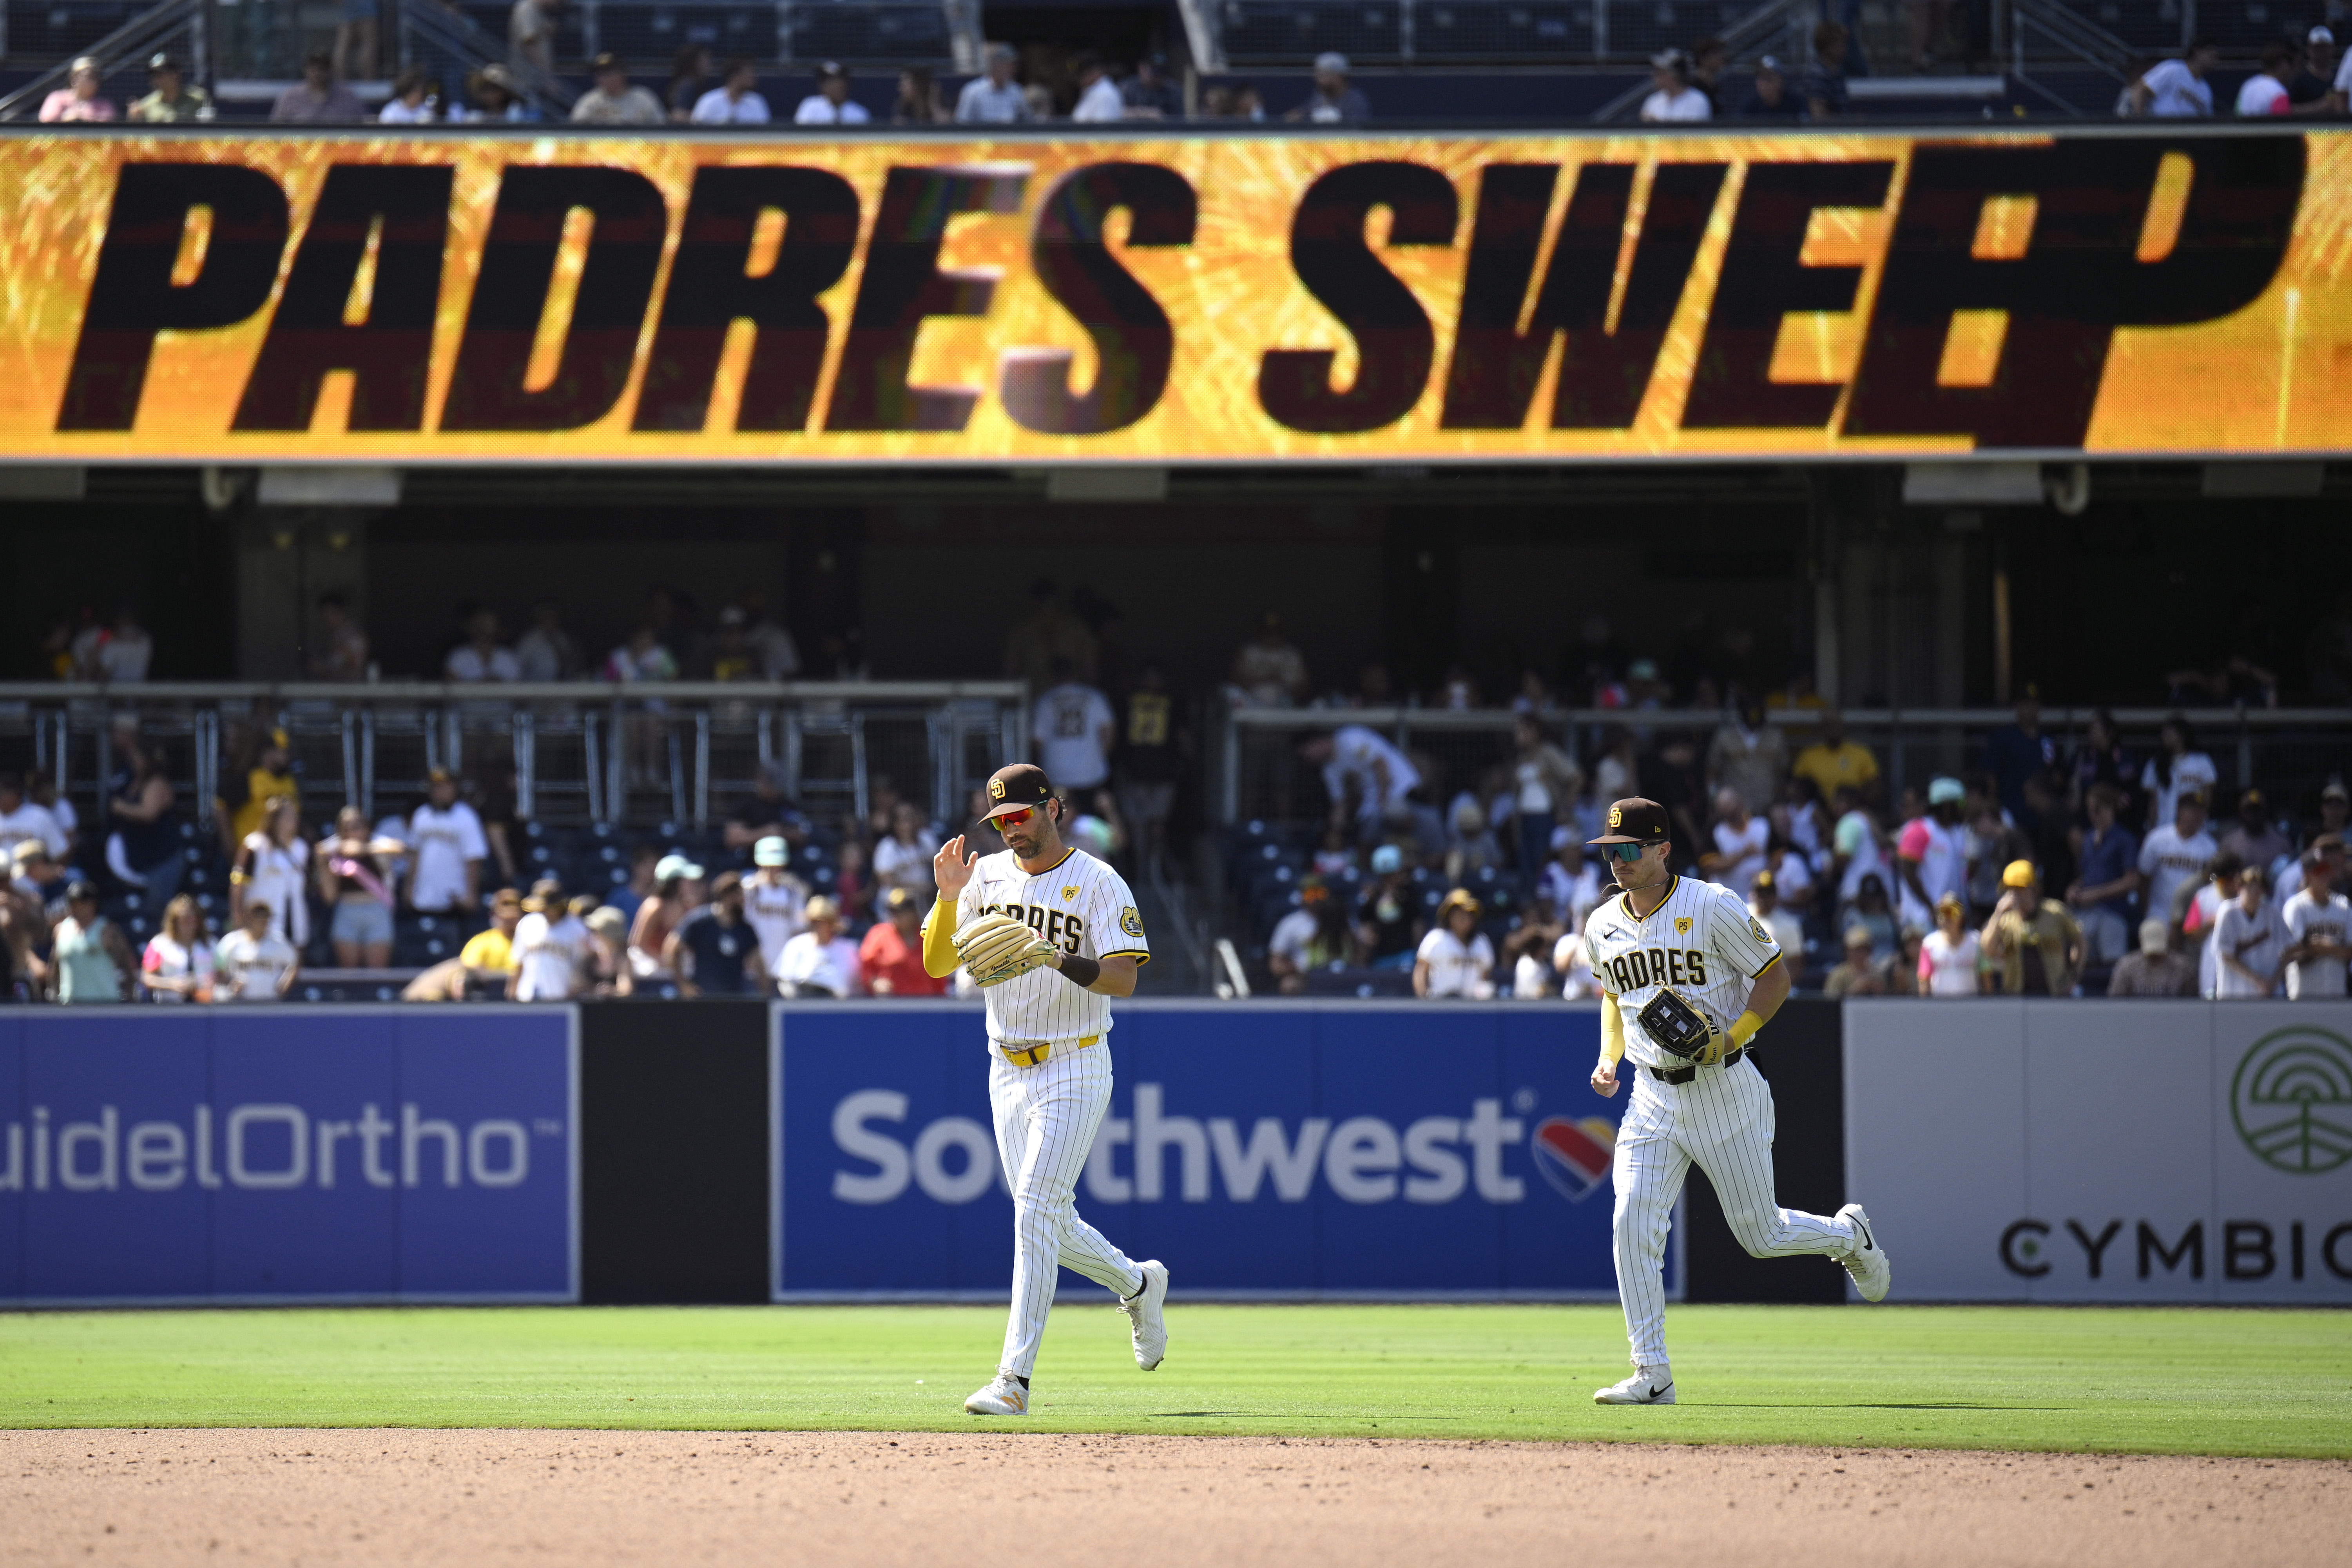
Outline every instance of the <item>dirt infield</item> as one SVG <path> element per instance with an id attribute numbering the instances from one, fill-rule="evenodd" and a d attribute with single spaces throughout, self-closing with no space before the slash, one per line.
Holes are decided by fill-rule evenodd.
<path id="1" fill-rule="evenodd" d="M 372 1430 L 20 1431 L 0 1435 L 0 1563 L 740 1563 L 896 1564 L 972 1560 L 1081 1565 L 1147 1565 L 1539 1563 L 1615 1555 L 1650 1564 L 1722 1564 L 1731 1552 L 1773 1552 L 1885 1564 L 2200 1564 L 2224 1561 L 2351 1563 L 2352 1465 L 2339 1462 L 1639 1446 L 975 1435 Z"/>

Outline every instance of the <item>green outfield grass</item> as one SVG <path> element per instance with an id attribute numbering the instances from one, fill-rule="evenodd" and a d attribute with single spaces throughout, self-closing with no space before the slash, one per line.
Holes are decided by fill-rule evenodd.
<path id="1" fill-rule="evenodd" d="M 1675 1308 L 1669 1315 L 1682 1404 L 1674 1408 L 1598 1409 L 1590 1390 L 1623 1373 L 1619 1315 L 1607 1307 L 1179 1306 L 1168 1363 L 1150 1375 L 1132 1367 L 1122 1319 L 1108 1308 L 1060 1308 L 1050 1329 L 1030 1419 L 990 1424 L 962 1415 L 960 1403 L 992 1369 L 1003 1314 L 980 1308 L 353 1310 L 0 1314 L 0 1424 L 10 1426 L 316 1426 L 962 1430 L 991 1425 L 1044 1430 L 1534 1439 L 1606 1439 L 2352 1457 L 2352 1314 L 2310 1311 L 1918 1308 Z"/>

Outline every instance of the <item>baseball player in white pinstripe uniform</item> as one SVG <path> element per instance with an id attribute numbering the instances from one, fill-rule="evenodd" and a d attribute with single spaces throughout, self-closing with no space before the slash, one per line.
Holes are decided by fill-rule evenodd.
<path id="1" fill-rule="evenodd" d="M 1771 1155 L 1776 1114 L 1769 1085 L 1747 1057 L 1753 1038 L 1788 997 L 1791 984 L 1776 939 L 1728 889 L 1675 876 L 1668 869 L 1670 817 L 1659 803 L 1633 797 L 1612 804 L 1608 833 L 1595 840 L 1622 894 L 1597 907 L 1587 920 L 1586 943 L 1593 974 L 1602 990 L 1602 1046 L 1591 1083 L 1602 1097 L 1614 1097 L 1622 1058 L 1634 1064 L 1632 1100 L 1619 1131 L 1613 1161 L 1615 1263 L 1634 1374 L 1593 1394 L 1600 1404 L 1674 1404 L 1676 1394 L 1664 1337 L 1663 1258 L 1673 1210 L 1694 1161 L 1708 1174 L 1736 1239 L 1754 1257 L 1822 1254 L 1840 1260 L 1866 1300 L 1884 1299 L 1892 1270 L 1862 1205 L 1848 1204 L 1832 1218 L 1781 1208 L 1774 1199 Z M 1698 1040 L 1696 1061 L 1660 1043 L 1679 1034 L 1685 1053 Z"/>
<path id="2" fill-rule="evenodd" d="M 1076 1214 L 1075 1188 L 1108 1107 L 1112 1083 L 1110 998 L 1131 995 L 1150 950 L 1132 892 L 1108 864 L 1062 842 L 1058 824 L 1063 808 L 1042 769 L 1024 763 L 1003 768 L 989 781 L 990 817 L 1009 848 L 996 855 L 967 857 L 961 835 L 942 847 L 933 864 L 940 896 L 924 924 L 924 958 L 928 973 L 944 978 L 959 966 L 954 934 L 981 916 L 1002 912 L 1024 922 L 1052 949 L 1040 966 L 986 987 L 991 1097 L 998 1147 L 1015 1209 L 1015 1252 L 1010 1317 L 996 1377 L 965 1401 L 966 1411 L 982 1415 L 1024 1415 L 1039 1345 L 1063 1265 L 1112 1290 L 1129 1319 L 1136 1363 L 1146 1372 L 1160 1365 L 1168 1343 L 1163 1310 L 1170 1272 L 1160 1261 L 1134 1262 Z"/>

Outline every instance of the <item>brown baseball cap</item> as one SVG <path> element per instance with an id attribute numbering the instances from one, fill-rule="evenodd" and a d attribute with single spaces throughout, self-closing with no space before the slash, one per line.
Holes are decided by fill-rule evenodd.
<path id="1" fill-rule="evenodd" d="M 1653 844 L 1666 841 L 1671 836 L 1670 819 L 1666 808 L 1658 803 L 1643 797 L 1630 797 L 1612 803 L 1605 818 L 1610 832 L 1587 842 L 1594 845 L 1633 844 Z"/>
<path id="2" fill-rule="evenodd" d="M 986 817 L 992 818 L 1010 811 L 1038 807 L 1052 797 L 1053 790 L 1045 772 L 1034 763 L 1012 763 L 992 774 L 985 787 L 991 806 Z"/>

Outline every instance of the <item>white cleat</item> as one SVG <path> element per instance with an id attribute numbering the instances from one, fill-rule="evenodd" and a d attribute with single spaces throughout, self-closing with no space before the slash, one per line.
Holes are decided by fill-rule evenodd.
<path id="1" fill-rule="evenodd" d="M 1860 1242 L 1855 1249 L 1840 1259 L 1864 1300 L 1874 1302 L 1885 1300 L 1891 1287 L 1891 1265 L 1884 1248 L 1875 1241 L 1874 1226 L 1863 1206 L 1857 1204 L 1850 1204 L 1840 1209 L 1837 1217 L 1852 1222 Z"/>
<path id="2" fill-rule="evenodd" d="M 1133 1352 L 1138 1366 L 1146 1372 L 1155 1370 L 1165 1358 L 1168 1338 L 1163 1311 L 1171 1277 L 1166 1265 L 1153 1259 L 1139 1265 L 1145 1282 L 1135 1297 L 1120 1299 L 1118 1306 L 1130 1320 Z"/>
<path id="3" fill-rule="evenodd" d="M 1030 1391 L 1013 1374 L 1000 1373 L 991 1384 L 969 1396 L 963 1405 L 967 1412 L 975 1415 L 1025 1415 Z"/>
<path id="4" fill-rule="evenodd" d="M 1674 1405 L 1677 1402 L 1670 1368 L 1663 1366 L 1638 1367 L 1633 1374 L 1618 1384 L 1594 1391 L 1593 1399 L 1599 1405 Z"/>

